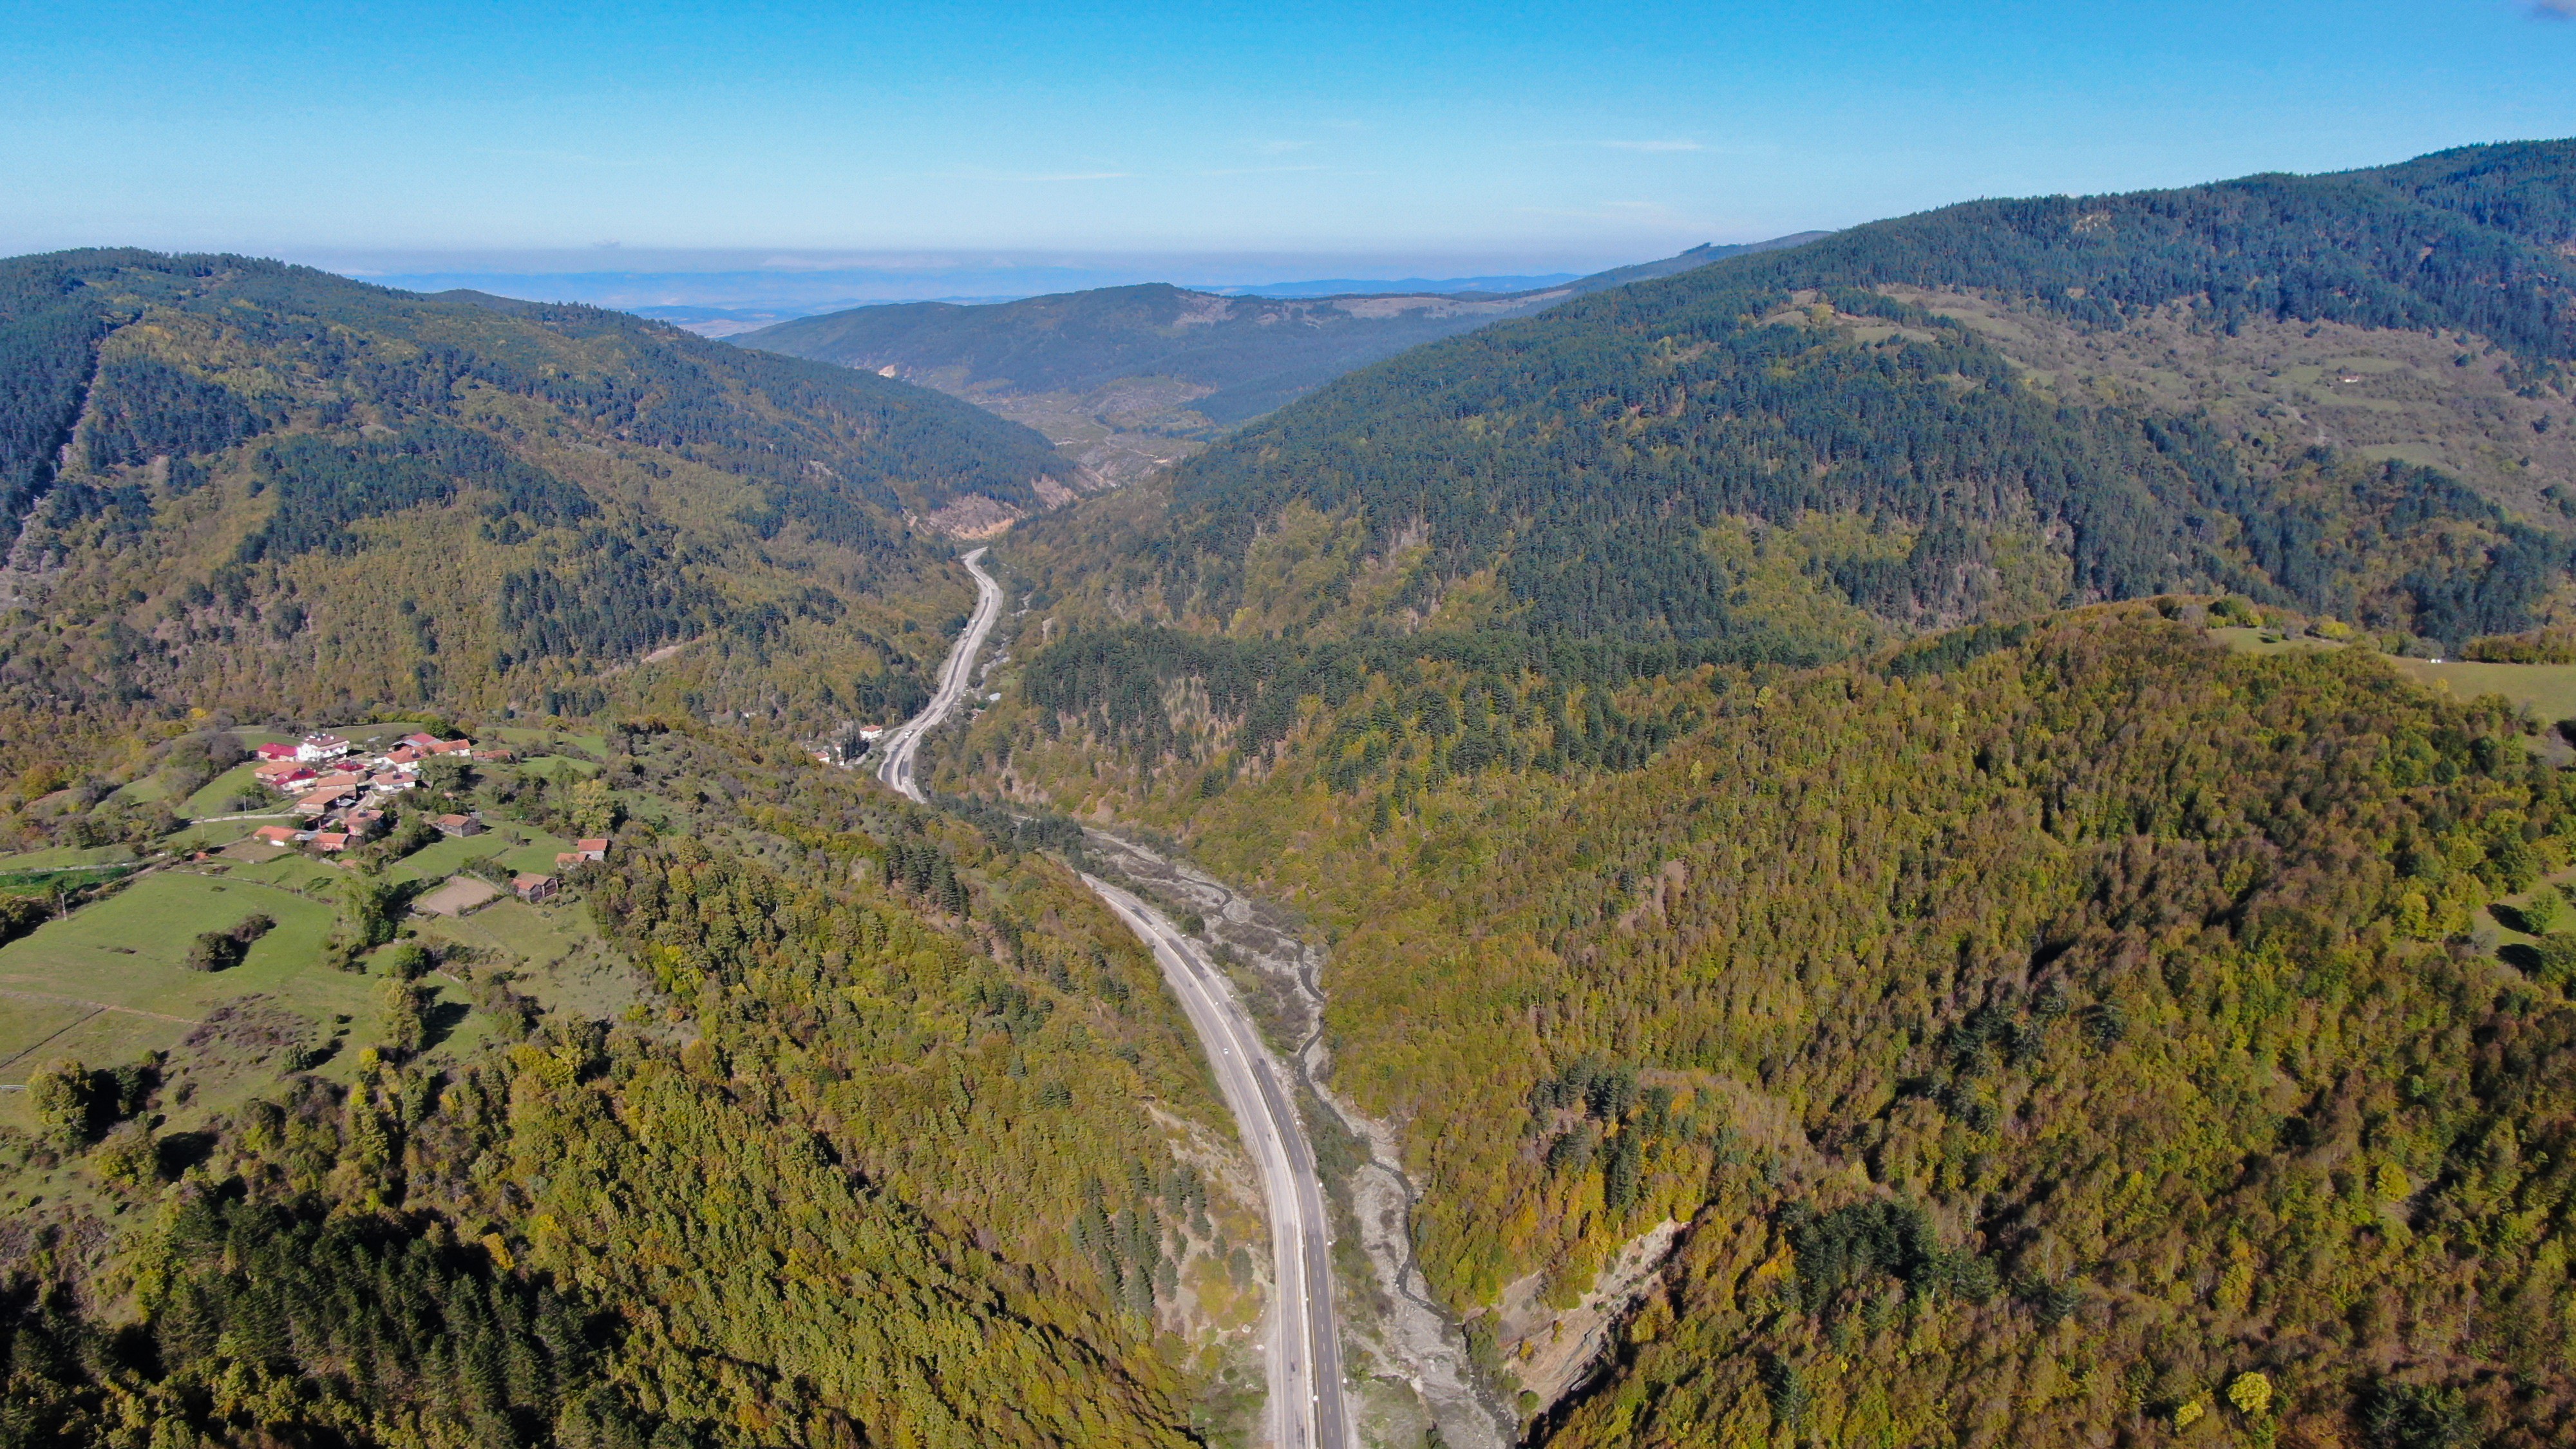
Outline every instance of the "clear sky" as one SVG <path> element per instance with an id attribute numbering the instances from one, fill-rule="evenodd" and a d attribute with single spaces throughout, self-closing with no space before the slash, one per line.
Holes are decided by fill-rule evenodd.
<path id="1" fill-rule="evenodd" d="M 295 254 L 623 248 L 1318 254 L 1460 271 L 1585 267 L 1894 214 L 1979 195 L 2125 189 L 2242 174 L 2369 165 L 2463 142 L 2576 133 L 2576 0 L 2105 0 L 2029 3 L 1343 4 L 584 4 L 25 3 L 0 5 L 0 250 L 116 242 Z"/>

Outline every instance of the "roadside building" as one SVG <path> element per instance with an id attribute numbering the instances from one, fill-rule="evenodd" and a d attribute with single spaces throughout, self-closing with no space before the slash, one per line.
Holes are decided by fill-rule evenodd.
<path id="1" fill-rule="evenodd" d="M 351 797 L 351 792 L 344 788 L 325 787 L 314 789 L 297 800 L 294 809 L 297 814 L 318 817 L 347 803 Z"/>
<path id="2" fill-rule="evenodd" d="M 318 851 L 325 853 L 337 853 L 346 849 L 350 842 L 349 834 L 345 832 L 316 832 L 312 838 L 312 845 Z"/>
<path id="3" fill-rule="evenodd" d="M 253 832 L 253 838 L 265 844 L 281 846 L 291 846 L 299 839 L 299 833 L 290 827 L 282 826 L 264 826 Z"/>

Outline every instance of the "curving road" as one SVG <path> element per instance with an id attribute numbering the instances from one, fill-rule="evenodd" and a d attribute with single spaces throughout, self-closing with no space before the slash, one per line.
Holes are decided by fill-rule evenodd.
<path id="1" fill-rule="evenodd" d="M 975 661 L 999 614 L 1004 599 L 1000 586 L 979 566 L 986 549 L 980 546 L 960 558 L 975 580 L 979 599 L 966 627 L 944 663 L 933 698 L 924 710 L 880 739 L 877 748 L 881 755 L 876 772 L 880 780 L 900 793 L 926 805 L 927 798 L 914 779 L 915 759 L 921 738 L 946 720 L 965 696 L 972 677 Z"/>
<path id="2" fill-rule="evenodd" d="M 1136 895 L 1086 874 L 1081 878 L 1151 950 L 1199 1036 L 1258 1171 L 1270 1218 L 1277 1294 L 1266 1345 L 1271 1443 L 1282 1449 L 1348 1449 L 1351 1439 L 1335 1314 L 1327 1212 L 1315 1159 L 1275 1063 L 1223 977 L 1190 938 Z M 915 759 L 922 736 L 946 720 L 964 697 L 980 650 L 1001 609 L 1002 590 L 980 566 L 983 548 L 962 555 L 979 588 L 979 604 L 942 670 L 937 691 L 925 710 L 883 738 L 877 775 L 885 784 L 920 803 L 928 802 L 915 777 Z"/>

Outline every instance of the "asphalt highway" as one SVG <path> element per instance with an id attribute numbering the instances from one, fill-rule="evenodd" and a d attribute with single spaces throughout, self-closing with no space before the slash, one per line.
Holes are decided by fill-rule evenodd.
<path id="1" fill-rule="evenodd" d="M 1278 1291 L 1265 1341 L 1271 1442 L 1281 1449 L 1349 1449 L 1349 1420 L 1335 1316 L 1327 1213 L 1315 1159 L 1275 1063 L 1219 971 L 1171 921 L 1131 893 L 1085 874 L 1084 881 L 1152 951 L 1200 1038 L 1256 1167 L 1268 1208 Z M 976 660 L 1001 608 L 1003 591 L 980 566 L 981 547 L 962 557 L 978 586 L 979 603 L 947 660 L 930 705 L 879 741 L 878 778 L 908 798 L 928 803 L 914 776 L 919 740 L 949 717 L 966 695 Z"/>
<path id="2" fill-rule="evenodd" d="M 1320 1180 L 1308 1141 L 1281 1085 L 1281 1070 L 1260 1041 L 1221 974 L 1167 918 L 1131 893 L 1085 874 L 1084 881 L 1150 947 L 1201 1040 L 1255 1162 L 1269 1208 L 1277 1293 L 1266 1342 L 1273 1442 L 1285 1449 L 1347 1449 L 1349 1421 L 1334 1310 L 1328 1222 Z"/>
<path id="3" fill-rule="evenodd" d="M 928 800 L 914 778 L 915 758 L 922 736 L 949 718 L 968 691 L 977 657 L 999 614 L 1004 597 L 1000 586 L 979 566 L 986 549 L 980 547 L 962 556 L 962 561 L 975 579 L 979 599 L 967 625 L 943 665 L 933 699 L 923 711 L 879 740 L 877 777 L 894 790 L 925 804 Z"/>

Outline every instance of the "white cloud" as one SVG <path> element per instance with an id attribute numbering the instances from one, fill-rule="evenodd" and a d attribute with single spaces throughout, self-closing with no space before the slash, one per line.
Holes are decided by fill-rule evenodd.
<path id="1" fill-rule="evenodd" d="M 1672 153 L 1697 152 L 1707 149 L 1700 142 L 1678 139 L 1657 140 L 1612 140 L 1599 143 L 1605 148 L 1648 153 Z M 2572 4 L 2576 4 L 2576 0 L 2567 0 Z"/>

